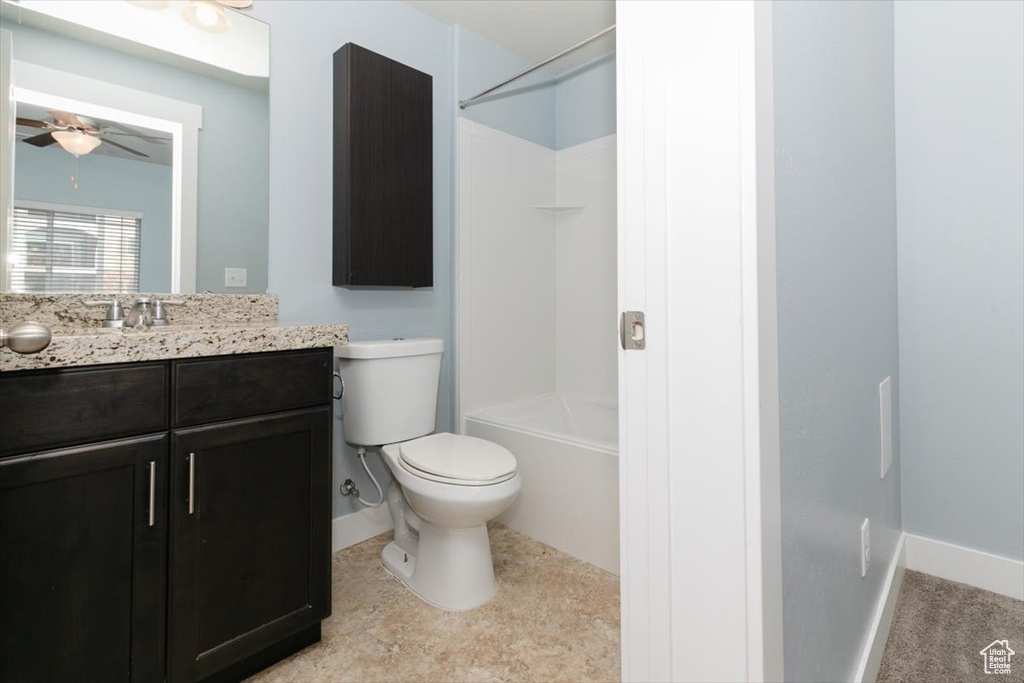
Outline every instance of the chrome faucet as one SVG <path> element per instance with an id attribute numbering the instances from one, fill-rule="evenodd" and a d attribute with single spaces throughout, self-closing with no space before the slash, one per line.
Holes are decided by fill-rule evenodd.
<path id="1" fill-rule="evenodd" d="M 151 302 L 148 297 L 139 297 L 135 301 L 124 320 L 124 327 L 131 327 L 148 326 L 152 325 L 152 313 Z"/>
<path id="2" fill-rule="evenodd" d="M 165 307 L 184 304 L 185 302 L 180 300 L 154 299 L 147 297 L 138 297 L 124 320 L 124 327 L 138 327 L 142 326 L 151 327 L 165 326 L 169 323 L 166 314 Z"/>

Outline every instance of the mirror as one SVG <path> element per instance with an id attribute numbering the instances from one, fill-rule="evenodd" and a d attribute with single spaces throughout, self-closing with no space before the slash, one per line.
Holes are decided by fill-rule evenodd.
<path id="1" fill-rule="evenodd" d="M 3 138 L 3 220 L 0 232 L 0 291 L 265 292 L 267 287 L 269 26 L 214 0 L 162 1 L 0 0 L 2 80 L 12 84 L 10 101 L 3 100 Z"/>

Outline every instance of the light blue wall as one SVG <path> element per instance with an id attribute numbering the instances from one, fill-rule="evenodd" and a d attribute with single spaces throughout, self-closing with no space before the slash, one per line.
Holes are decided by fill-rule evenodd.
<path id="1" fill-rule="evenodd" d="M 556 88 L 556 149 L 563 149 L 614 134 L 616 130 L 616 89 L 615 54 L 610 54 L 597 59 L 559 77 Z"/>
<path id="2" fill-rule="evenodd" d="M 786 681 L 851 681 L 901 531 L 899 441 L 895 439 L 893 464 L 885 480 L 879 479 L 879 382 L 889 375 L 898 386 L 895 158 L 893 72 L 893 5 L 889 2 L 813 2 L 774 3 L 774 66 L 779 369 L 785 667 Z M 860 525 L 866 516 L 871 522 L 872 562 L 867 578 L 860 577 Z"/>
<path id="3" fill-rule="evenodd" d="M 1024 279 L 1024 5 L 1019 2 L 915 2 L 896 3 L 896 114 L 898 171 L 901 401 L 903 453 L 903 509 L 906 532 L 1024 561 Z"/>
<path id="4" fill-rule="evenodd" d="M 541 70 L 501 90 L 488 98 L 459 111 L 460 115 L 487 126 L 553 149 L 556 147 L 556 87 L 551 73 Z M 531 61 L 461 26 L 454 26 L 453 30 L 455 43 L 459 101 L 466 99 L 533 65 Z"/>
<path id="5" fill-rule="evenodd" d="M 15 200 L 26 200 L 104 209 L 116 209 L 143 213 L 140 270 L 140 291 L 166 292 L 170 290 L 170 263 L 166 258 L 171 242 L 171 170 L 169 166 L 111 157 L 93 153 L 79 158 L 77 175 L 79 189 L 75 191 L 70 181 L 73 157 L 56 146 L 41 148 L 23 144 L 16 148 Z"/>
<path id="6" fill-rule="evenodd" d="M 203 124 L 199 140 L 199 180 L 197 250 L 197 291 L 264 292 L 267 288 L 267 266 L 268 106 L 266 94 L 60 36 L 5 22 L 3 27 L 12 30 L 15 59 L 29 62 L 201 105 L 203 109 Z M 224 290 L 224 267 L 243 267 L 248 269 L 248 287 Z M 328 115 L 309 111 L 307 115 L 288 124 L 290 130 L 301 136 L 307 118 Z"/>
<path id="7" fill-rule="evenodd" d="M 270 152 L 270 290 L 280 296 L 280 316 L 285 323 L 348 323 L 353 340 L 424 336 L 444 338 L 445 346 L 436 428 L 447 430 L 453 428 L 452 333 L 452 132 L 455 119 L 451 28 L 400 2 L 325 2 L 297 1 L 255 3 L 253 14 L 271 25 L 271 69 L 270 114 L 272 129 Z M 425 289 L 357 290 L 332 287 L 332 163 L 333 53 L 346 42 L 353 42 L 433 76 L 434 169 L 434 287 Z M 336 489 L 345 478 L 353 478 L 365 499 L 377 498 L 352 449 L 343 446 L 340 421 L 335 431 L 334 514 L 339 516 L 363 509 L 352 498 L 341 498 Z M 389 479 L 376 454 L 367 458 L 386 486 Z"/>

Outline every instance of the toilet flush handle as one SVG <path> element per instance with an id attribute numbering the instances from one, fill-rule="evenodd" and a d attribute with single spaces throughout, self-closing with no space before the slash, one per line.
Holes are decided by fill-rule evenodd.
<path id="1" fill-rule="evenodd" d="M 337 370 L 333 374 L 334 378 L 338 380 L 340 387 L 337 392 L 333 397 L 335 400 L 339 400 L 343 397 L 344 391 L 344 382 L 343 378 Z"/>

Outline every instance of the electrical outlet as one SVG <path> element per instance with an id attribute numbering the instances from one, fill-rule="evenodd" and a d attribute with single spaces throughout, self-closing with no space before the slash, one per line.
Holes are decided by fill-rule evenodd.
<path id="1" fill-rule="evenodd" d="M 892 402 L 891 377 L 887 377 L 879 384 L 880 430 L 880 477 L 884 479 L 891 465 L 892 459 Z"/>
<path id="2" fill-rule="evenodd" d="M 861 528 L 861 576 L 865 577 L 868 571 L 870 564 L 870 530 L 869 519 L 865 518 L 862 523 Z"/>
<path id="3" fill-rule="evenodd" d="M 247 286 L 247 269 L 243 268 L 224 268 L 224 286 L 227 288 L 242 288 Z"/>

